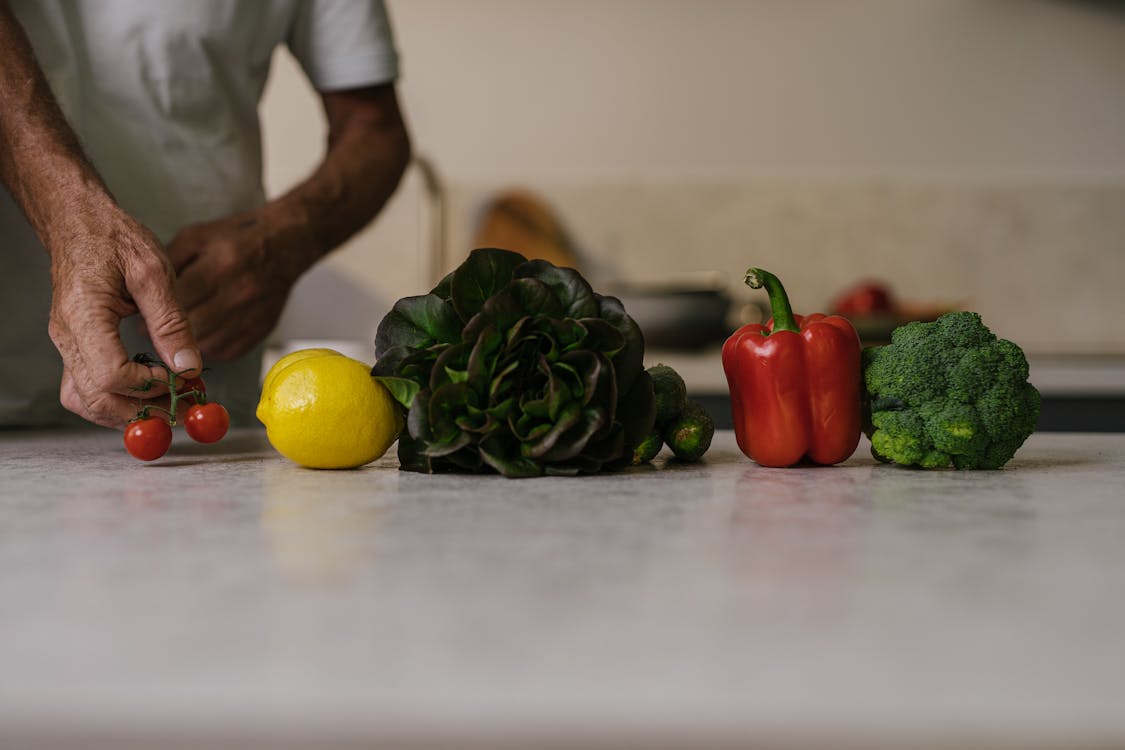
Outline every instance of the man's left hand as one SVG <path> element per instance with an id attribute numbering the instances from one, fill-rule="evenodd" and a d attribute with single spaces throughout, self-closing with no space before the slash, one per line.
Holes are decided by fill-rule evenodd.
<path id="1" fill-rule="evenodd" d="M 205 357 L 221 360 L 231 360 L 244 354 L 267 336 L 277 323 L 292 288 L 304 267 L 295 263 L 295 256 L 302 256 L 301 237 L 288 236 L 272 226 L 265 212 L 251 211 L 184 228 L 167 245 L 167 253 L 177 272 L 176 290 L 179 300 L 184 307 Z"/>

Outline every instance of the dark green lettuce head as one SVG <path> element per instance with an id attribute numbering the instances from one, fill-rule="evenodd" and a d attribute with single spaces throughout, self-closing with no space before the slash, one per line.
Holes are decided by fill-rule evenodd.
<path id="1" fill-rule="evenodd" d="M 408 410 L 407 428 L 399 440 L 399 459 L 403 469 L 425 472 L 494 470 L 509 477 L 588 473 L 628 466 L 635 448 L 653 429 L 655 409 L 651 377 L 643 370 L 643 336 L 616 298 L 596 294 L 578 272 L 500 249 L 478 249 L 426 295 L 400 299 L 379 324 L 375 342 L 377 362 L 372 371 Z"/>

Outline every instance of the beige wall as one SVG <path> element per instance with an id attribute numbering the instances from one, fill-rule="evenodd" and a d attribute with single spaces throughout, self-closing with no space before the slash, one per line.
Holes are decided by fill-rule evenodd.
<path id="1" fill-rule="evenodd" d="M 1108 323 L 1077 328 L 1060 314 L 1059 289 L 1079 295 L 1084 315 L 1125 320 L 1119 287 L 1125 273 L 1125 14 L 1104 1 L 1052 0 L 389 0 L 404 63 L 401 90 L 418 149 L 436 161 L 451 192 L 451 247 L 465 249 L 474 212 L 493 188 L 519 183 L 538 189 L 562 212 L 594 266 L 628 275 L 661 275 L 712 267 L 736 277 L 749 262 L 775 265 L 807 306 L 822 305 L 850 277 L 882 273 L 914 299 L 969 299 L 994 327 L 1034 350 L 1125 351 L 1125 336 Z M 413 176 L 383 220 L 318 272 L 279 335 L 303 328 L 295 322 L 323 316 L 322 293 L 344 277 L 367 306 L 338 330 L 341 337 L 365 336 L 395 297 L 424 290 L 436 271 L 427 260 L 426 202 Z M 323 127 L 292 61 L 280 55 L 264 105 L 270 190 L 277 191 L 304 172 L 319 153 Z"/>
<path id="2" fill-rule="evenodd" d="M 420 141 L 456 179 L 722 176 L 738 180 L 777 176 L 993 179 L 1008 176 L 1123 178 L 1125 173 L 1125 12 L 1104 10 L 1110 3 L 1040 0 L 390 0 L 404 56 L 403 89 Z"/>

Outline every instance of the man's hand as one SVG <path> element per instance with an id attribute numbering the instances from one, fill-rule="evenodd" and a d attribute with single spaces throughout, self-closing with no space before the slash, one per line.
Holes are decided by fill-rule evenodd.
<path id="1" fill-rule="evenodd" d="M 187 312 L 193 330 L 197 332 L 202 351 L 208 358 L 231 360 L 247 352 L 267 335 L 277 323 L 293 285 L 308 263 L 297 260 L 308 253 L 301 247 L 312 242 L 295 231 L 284 231 L 271 221 L 266 209 L 232 216 L 183 229 L 168 243 L 167 252 L 177 274 L 176 293 Z"/>
<path id="2" fill-rule="evenodd" d="M 146 322 L 157 354 L 171 368 L 188 378 L 198 374 L 201 368 L 200 356 L 185 314 L 173 292 L 173 269 L 157 240 L 149 231 L 112 205 L 88 212 L 50 232 L 53 290 L 49 334 L 62 356 L 64 367 L 60 401 L 68 409 L 97 424 L 120 429 L 135 414 L 138 391 L 149 379 L 166 380 L 163 368 L 145 366 L 131 361 L 119 337 L 120 320 L 139 311 Z M 146 397 L 162 393 L 160 385 L 145 393 Z"/>
<path id="3" fill-rule="evenodd" d="M 186 376 L 197 374 L 201 366 L 199 351 L 173 289 L 173 269 L 155 236 L 118 207 L 84 153 L 56 103 L 26 37 L 4 0 L 0 2 L 0 177 L 26 215 L 50 256 L 53 287 L 49 332 L 64 361 L 60 403 L 86 419 L 105 426 L 122 427 L 135 412 L 135 393 L 149 378 L 167 379 L 163 371 L 131 362 L 118 333 L 121 318 L 139 311 L 147 322 L 158 356 Z"/>
<path id="4" fill-rule="evenodd" d="M 308 178 L 283 195 L 256 210 L 183 229 L 169 242 L 168 253 L 178 275 L 177 291 L 206 357 L 228 360 L 244 354 L 269 334 L 279 319 L 293 286 L 304 272 L 370 221 L 381 209 L 397 185 L 410 157 L 410 145 L 392 84 L 321 94 L 328 127 L 328 147 L 322 161 Z"/>

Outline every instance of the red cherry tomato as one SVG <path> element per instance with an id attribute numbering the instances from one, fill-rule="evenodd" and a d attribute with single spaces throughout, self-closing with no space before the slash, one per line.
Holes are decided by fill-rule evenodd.
<path id="1" fill-rule="evenodd" d="M 209 402 L 202 404 L 195 404 L 189 408 L 184 423 L 186 432 L 194 440 L 201 443 L 212 443 L 221 439 L 226 433 L 229 427 L 229 414 L 223 406 L 216 402 Z"/>
<path id="2" fill-rule="evenodd" d="M 161 457 L 166 453 L 172 441 L 172 431 L 168 423 L 157 417 L 149 417 L 133 420 L 127 426 L 124 433 L 124 444 L 127 451 L 136 458 L 143 461 L 151 461 Z"/>

